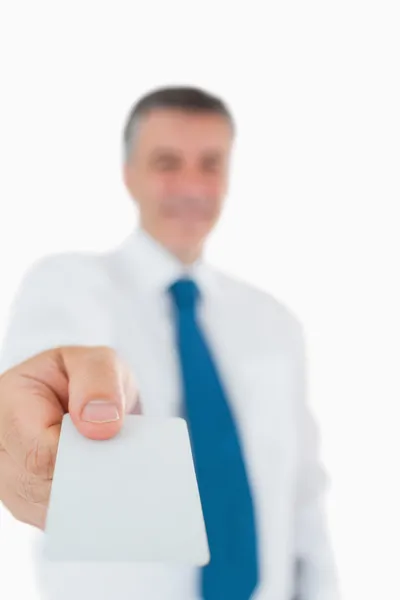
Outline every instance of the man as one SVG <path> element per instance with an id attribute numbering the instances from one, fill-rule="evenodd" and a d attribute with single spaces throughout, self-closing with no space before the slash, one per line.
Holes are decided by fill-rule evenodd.
<path id="1" fill-rule="evenodd" d="M 140 227 L 115 252 L 99 255 L 70 254 L 43 259 L 28 272 L 16 299 L 4 346 L 0 398 L 0 497 L 17 518 L 43 529 L 62 414 L 67 410 L 81 433 L 100 440 L 115 435 L 122 425 L 124 412 L 139 411 L 147 415 L 171 416 L 184 415 L 188 423 L 211 553 L 211 563 L 200 571 L 177 565 L 128 565 L 119 588 L 109 582 L 105 567 L 93 565 L 60 573 L 70 587 L 67 597 L 128 598 L 163 600 L 293 600 L 331 600 L 338 598 L 335 568 L 324 521 L 322 495 L 326 484 L 319 460 L 315 426 L 306 404 L 305 352 L 302 326 L 292 312 L 272 296 L 214 270 L 202 258 L 204 243 L 219 218 L 228 186 L 229 165 L 234 138 L 234 120 L 222 100 L 194 88 L 166 88 L 148 94 L 132 109 L 124 133 L 124 180 L 139 209 Z M 53 578 L 48 597 L 62 598 Z"/>

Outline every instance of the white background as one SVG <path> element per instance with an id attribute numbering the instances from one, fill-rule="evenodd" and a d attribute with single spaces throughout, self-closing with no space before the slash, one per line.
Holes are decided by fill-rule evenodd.
<path id="1" fill-rule="evenodd" d="M 264 287 L 293 308 L 305 324 L 309 345 L 310 399 L 321 427 L 324 460 L 332 480 L 328 506 L 330 528 L 340 570 L 344 600 L 400 598 L 400 495 L 398 415 L 400 384 L 399 194 L 400 124 L 399 118 L 400 24 L 396 1 L 267 1 L 228 3 L 212 1 L 74 2 L 1 0 L 0 7 L 1 94 L 0 99 L 0 334 L 4 331 L 9 306 L 25 267 L 42 254 L 71 249 L 105 249 L 119 242 L 132 229 L 136 216 L 120 176 L 120 136 L 126 114 L 137 97 L 157 85 L 183 83 L 203 86 L 224 97 L 232 107 L 239 129 L 231 189 L 224 217 L 209 246 L 209 256 L 220 266 Z M 31 531 L 1 510 L 0 551 L 0 597 L 5 600 L 39 600 L 31 559 Z"/>

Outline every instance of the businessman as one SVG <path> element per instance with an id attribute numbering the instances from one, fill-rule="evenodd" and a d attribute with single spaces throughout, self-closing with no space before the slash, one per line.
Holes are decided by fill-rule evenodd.
<path id="1" fill-rule="evenodd" d="M 155 90 L 139 100 L 128 116 L 123 137 L 125 185 L 139 209 L 139 226 L 119 247 L 108 253 L 56 255 L 40 260 L 28 271 L 17 294 L 3 347 L 0 386 L 0 498 L 16 517 L 43 530 L 62 415 L 68 410 L 77 428 L 88 437 L 105 440 L 118 432 L 128 411 L 165 417 L 184 416 L 188 424 L 212 561 L 200 571 L 177 565 L 128 565 L 123 585 L 106 587 L 104 566 L 91 565 L 90 597 L 168 600 L 337 600 L 339 596 L 335 566 L 324 515 L 325 474 L 320 463 L 318 433 L 307 403 L 306 352 L 302 325 L 292 312 L 273 296 L 222 273 L 208 265 L 202 256 L 205 242 L 219 218 L 228 188 L 230 160 L 235 136 L 235 123 L 226 103 L 201 89 L 173 87 Z M 84 592 L 87 573 L 82 565 L 78 574 L 65 578 L 70 598 Z M 53 587 L 47 597 L 62 598 L 61 590 Z"/>

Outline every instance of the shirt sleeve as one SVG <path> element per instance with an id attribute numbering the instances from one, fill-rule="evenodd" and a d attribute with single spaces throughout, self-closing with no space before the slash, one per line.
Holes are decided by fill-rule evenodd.
<path id="1" fill-rule="evenodd" d="M 105 345 L 109 340 L 109 319 L 102 303 L 103 291 L 100 277 L 91 257 L 82 257 L 78 255 L 66 254 L 46 257 L 39 260 L 28 269 L 22 279 L 11 305 L 0 354 L 0 374 L 38 353 L 52 348 L 77 345 Z"/>
<path id="2" fill-rule="evenodd" d="M 341 596 L 336 562 L 331 543 L 325 511 L 324 501 L 329 482 L 328 476 L 321 462 L 320 453 L 320 437 L 316 422 L 307 402 L 307 371 L 305 338 L 302 325 L 298 323 L 296 347 L 296 371 L 297 417 L 298 461 L 295 506 L 295 547 L 297 579 L 295 600 L 340 600 Z"/>

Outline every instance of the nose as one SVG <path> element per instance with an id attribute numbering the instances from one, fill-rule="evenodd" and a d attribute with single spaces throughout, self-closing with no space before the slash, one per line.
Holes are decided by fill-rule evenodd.
<path id="1" fill-rule="evenodd" d="M 206 189 L 206 179 L 202 173 L 197 169 L 184 169 L 180 174 L 178 178 L 178 183 L 180 194 L 191 197 L 192 196 L 202 196 Z"/>

